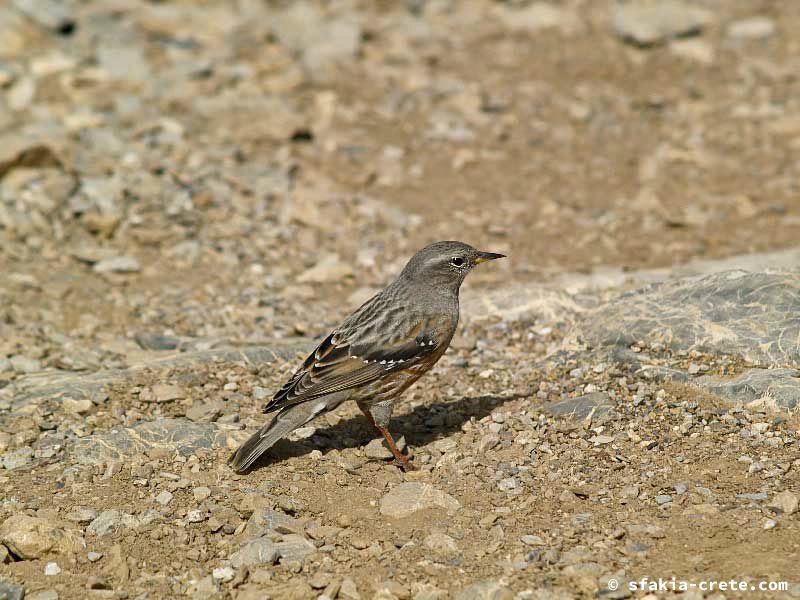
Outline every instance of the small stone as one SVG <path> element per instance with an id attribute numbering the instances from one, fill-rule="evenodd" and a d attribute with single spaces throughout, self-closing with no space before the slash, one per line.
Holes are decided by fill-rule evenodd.
<path id="1" fill-rule="evenodd" d="M 455 600 L 514 600 L 514 594 L 511 589 L 495 581 L 486 581 L 469 586 L 455 595 Z"/>
<path id="2" fill-rule="evenodd" d="M 712 22 L 714 15 L 711 11 L 680 0 L 661 0 L 656 2 L 637 2 L 614 4 L 612 16 L 612 26 L 616 34 L 625 40 L 640 46 L 649 46 L 660 43 L 670 38 L 693 35 L 698 33 Z"/>
<path id="3" fill-rule="evenodd" d="M 31 463 L 34 452 L 30 447 L 22 447 L 5 453 L 2 458 L 2 462 L 4 469 L 11 470 L 23 467 Z"/>
<path id="4" fill-rule="evenodd" d="M 763 39 L 769 37 L 775 33 L 776 27 L 774 20 L 765 17 L 759 16 L 736 21 L 730 24 L 727 29 L 727 35 L 734 38 L 745 39 Z"/>
<path id="5" fill-rule="evenodd" d="M 675 491 L 677 495 L 681 495 L 685 493 L 686 492 L 688 488 L 686 484 L 684 483 L 679 483 L 672 486 Z"/>
<path id="6" fill-rule="evenodd" d="M 117 510 L 111 509 L 102 512 L 95 518 L 87 528 L 87 533 L 100 537 L 107 535 L 117 529 L 122 523 L 123 516 L 121 512 Z"/>
<path id="7" fill-rule="evenodd" d="M 198 523 L 203 521 L 207 519 L 207 514 L 201 510 L 195 509 L 187 512 L 186 517 L 186 521 L 189 523 Z"/>
<path id="8" fill-rule="evenodd" d="M 167 505 L 172 501 L 173 495 L 171 492 L 164 490 L 155 497 L 155 501 L 163 506 Z"/>
<path id="9" fill-rule="evenodd" d="M 59 600 L 59 596 L 57 591 L 53 589 L 48 590 L 44 590 L 27 595 L 25 596 L 26 600 Z M 0 599 L 3 598 L 1 589 L 0 591 Z"/>
<path id="10" fill-rule="evenodd" d="M 309 580 L 309 584 L 312 588 L 317 590 L 324 589 L 331 583 L 332 577 L 329 573 L 318 571 Z"/>
<path id="11" fill-rule="evenodd" d="M 791 515 L 798 511 L 798 497 L 793 493 L 787 490 L 785 490 L 775 495 L 772 501 L 769 505 L 769 508 L 777 512 L 787 515 Z"/>
<path id="12" fill-rule="evenodd" d="M 161 403 L 169 402 L 182 399 L 186 397 L 186 392 L 182 387 L 173 385 L 163 384 L 157 384 L 152 386 L 151 390 L 156 402 Z"/>
<path id="13" fill-rule="evenodd" d="M 340 586 L 339 592 L 337 597 L 342 598 L 346 600 L 361 600 L 361 596 L 358 591 L 357 587 L 354 581 L 349 578 L 345 578 L 342 582 Z"/>
<path id="14" fill-rule="evenodd" d="M 401 584 L 395 581 L 385 581 L 376 586 L 376 594 L 373 600 L 379 595 L 382 595 L 388 599 L 395 598 L 399 600 L 409 599 L 410 595 L 408 588 Z"/>
<path id="15" fill-rule="evenodd" d="M 16 355 L 10 358 L 11 366 L 15 373 L 22 374 L 29 374 L 38 372 L 42 370 L 42 366 L 39 360 L 20 355 Z"/>
<path id="16" fill-rule="evenodd" d="M 628 499 L 633 499 L 638 498 L 640 492 L 639 487 L 634 485 L 624 486 L 620 492 L 621 497 Z"/>
<path id="17" fill-rule="evenodd" d="M 380 511 L 382 515 L 394 518 L 400 518 L 409 516 L 420 510 L 437 508 L 452 511 L 460 509 L 460 502 L 448 494 L 439 490 L 428 484 L 419 482 L 405 482 L 396 486 L 380 500 Z"/>
<path id="18" fill-rule="evenodd" d="M 561 502 L 568 503 L 577 500 L 577 496 L 569 490 L 564 489 L 557 499 Z"/>
<path id="19" fill-rule="evenodd" d="M 765 530 L 769 530 L 774 528 L 777 526 L 777 522 L 773 519 L 766 519 L 763 525 L 763 529 Z"/>
<path id="20" fill-rule="evenodd" d="M 73 555 L 82 550 L 85 546 L 83 539 L 76 530 L 58 528 L 53 522 L 43 518 L 35 517 L 24 514 L 16 514 L 5 520 L 0 528 L 0 543 L 4 544 L 12 553 L 25 560 L 36 559 L 48 553 L 57 554 Z"/>
<path id="21" fill-rule="evenodd" d="M 520 539 L 524 544 L 529 545 L 544 545 L 544 540 L 540 536 L 536 535 L 523 535 Z"/>
<path id="22" fill-rule="evenodd" d="M 275 563 L 279 555 L 276 544 L 267 538 L 258 538 L 243 543 L 239 550 L 230 556 L 231 565 L 235 568 L 246 566 L 248 567 L 258 565 L 271 565 Z"/>
<path id="23" fill-rule="evenodd" d="M 571 12 L 566 9 L 543 2 L 535 2 L 523 8 L 510 8 L 501 10 L 498 14 L 505 26 L 514 31 L 533 33 L 549 29 L 557 29 L 567 34 L 580 30 L 581 24 L 578 18 Z"/>
<path id="24" fill-rule="evenodd" d="M 285 561 L 299 561 L 301 565 L 307 556 L 316 552 L 316 547 L 309 541 L 301 535 L 297 534 L 288 534 L 283 536 L 282 540 L 275 545 L 275 547 L 282 562 Z"/>
<path id="25" fill-rule="evenodd" d="M 193 489 L 193 496 L 197 502 L 201 502 L 205 500 L 211 496 L 211 489 L 205 486 L 200 486 Z"/>
<path id="26" fill-rule="evenodd" d="M 424 546 L 436 553 L 445 556 L 454 556 L 459 554 L 460 550 L 455 540 L 451 537 L 443 533 L 432 533 L 425 538 L 423 542 Z"/>
<path id="27" fill-rule="evenodd" d="M 87 413 L 92 409 L 94 405 L 90 399 L 75 399 L 67 398 L 62 403 L 62 408 L 66 411 L 74 413 L 79 415 L 83 415 Z"/>
<path id="28" fill-rule="evenodd" d="M 589 441 L 595 444 L 602 445 L 608 444 L 614 442 L 614 437 L 606 435 L 596 435 L 589 439 Z"/>
<path id="29" fill-rule="evenodd" d="M 103 558 L 103 554 L 98 552 L 92 551 L 87 554 L 87 559 L 91 562 L 96 562 Z"/>
<path id="30" fill-rule="evenodd" d="M 759 502 L 767 500 L 768 494 L 764 492 L 759 492 L 755 493 L 744 493 L 736 494 L 736 499 L 748 500 L 756 502 Z"/>
<path id="31" fill-rule="evenodd" d="M 223 407 L 221 402 L 212 400 L 208 402 L 195 402 L 192 406 L 186 413 L 186 417 L 190 420 L 197 423 L 210 423 L 215 421 L 221 416 Z"/>
<path id="32" fill-rule="evenodd" d="M 258 537 L 269 532 L 274 532 L 282 534 L 292 534 L 290 533 L 302 534 L 305 528 L 304 524 L 300 521 L 278 510 L 269 508 L 255 510 L 250 517 L 245 530 L 248 535 L 252 537 Z"/>
<path id="33" fill-rule="evenodd" d="M 51 562 L 46 564 L 44 571 L 45 576 L 53 576 L 57 575 L 61 573 L 61 569 L 56 562 Z"/>
<path id="34" fill-rule="evenodd" d="M 13 4 L 18 10 L 43 27 L 60 34 L 69 34 L 74 28 L 75 24 L 75 20 L 71 6 L 55 0 L 13 0 Z"/>
<path id="35" fill-rule="evenodd" d="M 655 496 L 655 500 L 658 505 L 663 505 L 672 502 L 672 496 L 667 494 L 661 494 L 663 495 L 659 495 Z"/>
<path id="36" fill-rule="evenodd" d="M 313 267 L 298 276 L 297 281 L 300 283 L 324 283 L 339 282 L 351 277 L 354 275 L 353 267 L 341 261 L 337 255 L 328 255 Z"/>
<path id="37" fill-rule="evenodd" d="M 11 581 L 0 576 L 0 599 L 7 600 L 23 600 L 25 597 L 25 590 L 23 586 L 16 584 Z"/>
<path id="38" fill-rule="evenodd" d="M 367 458 L 382 460 L 393 458 L 393 455 L 387 444 L 386 440 L 380 439 L 374 439 L 365 446 L 364 451 Z M 403 451 L 405 447 L 405 437 L 401 437 L 396 441 L 399 450 Z"/>
<path id="39" fill-rule="evenodd" d="M 235 572 L 233 568 L 228 566 L 229 567 L 221 567 L 213 569 L 212 574 L 213 580 L 226 583 L 231 581 L 235 577 Z"/>
<path id="40" fill-rule="evenodd" d="M 135 273 L 141 271 L 141 266 L 138 260 L 132 257 L 121 256 L 102 260 L 101 260 L 94 265 L 93 270 L 99 273 Z"/>

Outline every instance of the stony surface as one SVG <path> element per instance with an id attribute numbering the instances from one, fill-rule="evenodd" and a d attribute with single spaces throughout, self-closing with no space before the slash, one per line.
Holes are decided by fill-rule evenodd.
<path id="1" fill-rule="evenodd" d="M 594 312 L 579 330 L 581 338 L 591 345 L 627 347 L 639 343 L 646 345 L 661 344 L 673 351 L 692 351 L 738 356 L 747 362 L 758 366 L 795 365 L 800 363 L 800 347 L 797 343 L 800 333 L 800 274 L 791 271 L 758 273 L 739 271 L 724 271 L 717 274 L 662 283 L 624 295 Z"/>
<path id="2" fill-rule="evenodd" d="M 388 517 L 399 518 L 410 516 L 419 511 L 430 509 L 442 509 L 450 511 L 457 510 L 460 506 L 458 501 L 448 494 L 426 483 L 408 482 L 398 485 L 382 498 L 380 504 L 380 510 L 381 514 Z"/>
<path id="3" fill-rule="evenodd" d="M 798 526 L 797 246 L 800 115 L 796 35 L 800 17 L 791 2 L 640 0 L 626 2 L 450 0 L 393 2 L 98 2 L 13 0 L 0 7 L 0 595 L 31 598 L 380 599 L 514 598 L 518 599 L 623 598 L 627 581 L 660 575 L 691 579 L 788 580 L 796 597 Z M 230 473 L 224 462 L 234 446 L 266 418 L 259 411 L 314 341 L 387 282 L 414 250 L 433 239 L 459 238 L 510 257 L 472 273 L 462 291 L 463 325 L 440 365 L 405 397 L 392 423 L 420 470 L 401 474 L 354 407 L 346 405 L 297 432 L 244 477 Z"/>

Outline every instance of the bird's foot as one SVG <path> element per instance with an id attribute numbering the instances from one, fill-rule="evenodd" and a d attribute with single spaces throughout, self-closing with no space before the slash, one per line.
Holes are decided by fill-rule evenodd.
<path id="1" fill-rule="evenodd" d="M 416 471 L 420 468 L 413 464 L 408 456 L 401 455 L 396 457 L 392 460 L 392 464 L 398 467 L 404 472 Z"/>

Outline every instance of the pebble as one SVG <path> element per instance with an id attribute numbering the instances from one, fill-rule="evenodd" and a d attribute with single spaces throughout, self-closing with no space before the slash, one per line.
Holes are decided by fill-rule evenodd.
<path id="1" fill-rule="evenodd" d="M 195 509 L 187 512 L 186 517 L 186 521 L 189 523 L 197 523 L 205 521 L 207 517 L 205 511 Z"/>
<path id="2" fill-rule="evenodd" d="M 328 255 L 313 267 L 298 276 L 297 281 L 300 283 L 322 283 L 339 282 L 351 277 L 355 274 L 351 265 L 342 262 L 338 256 L 334 255 Z"/>
<path id="3" fill-rule="evenodd" d="M 122 524 L 123 515 L 119 510 L 110 509 L 102 512 L 93 520 L 87 528 L 87 533 L 91 534 L 98 537 L 102 537 L 111 533 Z"/>
<path id="4" fill-rule="evenodd" d="M 759 492 L 755 493 L 740 493 L 735 495 L 737 499 L 749 500 L 758 502 L 765 501 L 768 497 L 767 493 L 763 492 Z"/>
<path id="5" fill-rule="evenodd" d="M 342 580 L 337 598 L 342 598 L 346 600 L 361 600 L 361 595 L 359 594 L 357 586 L 351 578 L 347 577 Z"/>
<path id="6" fill-rule="evenodd" d="M 788 490 L 784 490 L 776 494 L 768 507 L 785 515 L 792 515 L 798 511 L 798 496 Z"/>
<path id="7" fill-rule="evenodd" d="M 367 458 L 381 460 L 392 459 L 393 455 L 384 439 L 373 439 L 364 447 L 364 451 Z M 406 444 L 404 436 L 399 437 L 396 441 L 398 449 L 402 451 L 405 449 Z"/>
<path id="8" fill-rule="evenodd" d="M 202 502 L 207 499 L 211 496 L 211 491 L 209 487 L 204 486 L 200 486 L 193 489 L 193 495 L 194 499 L 198 502 Z"/>
<path id="9" fill-rule="evenodd" d="M 282 538 L 275 546 L 279 557 L 282 561 L 297 561 L 302 564 L 307 556 L 311 555 L 317 550 L 313 543 L 312 543 L 303 536 L 298 534 L 285 534 Z"/>
<path id="10" fill-rule="evenodd" d="M 179 386 L 164 384 L 156 384 L 152 386 L 151 390 L 156 402 L 160 403 L 171 402 L 176 400 L 180 400 L 186 397 L 186 390 Z"/>
<path id="11" fill-rule="evenodd" d="M 244 542 L 241 546 L 239 550 L 230 556 L 231 565 L 235 568 L 246 566 L 248 567 L 265 564 L 269 565 L 273 564 L 278 560 L 279 552 L 274 542 L 266 538 L 257 538 L 257 539 Z"/>
<path id="12" fill-rule="evenodd" d="M 221 402 L 212 400 L 208 402 L 195 402 L 192 406 L 186 413 L 186 417 L 193 422 L 202 423 L 210 423 L 218 420 L 222 413 L 223 407 Z"/>
<path id="13" fill-rule="evenodd" d="M 164 490 L 155 497 L 155 501 L 163 506 L 165 506 L 169 504 L 173 498 L 173 494 L 171 492 Z"/>
<path id="14" fill-rule="evenodd" d="M 498 582 L 492 581 L 484 581 L 467 587 L 455 594 L 455 600 L 514 600 L 514 594 L 511 589 Z"/>
<path id="15" fill-rule="evenodd" d="M 9 358 L 10 365 L 14 372 L 21 374 L 27 374 L 36 373 L 42 370 L 42 366 L 41 361 L 21 355 L 16 355 Z"/>
<path id="16" fill-rule="evenodd" d="M 16 514 L 6 519 L 0 526 L 0 542 L 17 556 L 26 560 L 39 558 L 48 554 L 56 554 L 73 555 L 82 550 L 85 545 L 81 536 L 77 531 L 69 529 L 62 529 L 49 520 L 24 514 Z"/>
<path id="17" fill-rule="evenodd" d="M 213 580 L 218 581 L 225 583 L 229 582 L 234 579 L 235 574 L 235 570 L 231 567 L 220 567 L 213 569 L 212 574 Z"/>
<path id="18" fill-rule="evenodd" d="M 112 258 L 105 259 L 98 262 L 94 265 L 93 270 L 99 273 L 136 273 L 141 270 L 141 266 L 138 260 L 132 257 L 121 256 Z"/>
<path id="19" fill-rule="evenodd" d="M 30 464 L 33 457 L 33 450 L 29 447 L 24 447 L 4 453 L 2 457 L 2 463 L 5 470 L 12 470 L 24 467 Z"/>
<path id="20" fill-rule="evenodd" d="M 92 551 L 90 551 L 87 555 L 87 559 L 91 562 L 96 562 L 103 558 L 103 554 L 98 552 Z"/>
<path id="21" fill-rule="evenodd" d="M 59 600 L 59 595 L 57 591 L 53 589 L 45 590 L 26 595 L 25 598 L 27 600 Z M 1 594 L 0 598 L 2 598 Z"/>
<path id="22" fill-rule="evenodd" d="M 523 543 L 527 545 L 537 546 L 538 545 L 544 545 L 545 543 L 541 537 L 537 535 L 532 535 L 528 534 L 530 535 L 525 535 L 520 538 Z"/>
<path id="23" fill-rule="evenodd" d="M 423 545 L 437 554 L 444 556 L 454 556 L 459 554 L 460 550 L 456 541 L 451 537 L 443 533 L 430 533 L 423 541 Z"/>
<path id="24" fill-rule="evenodd" d="M 52 576 L 59 575 L 62 571 L 58 564 L 54 562 L 50 562 L 45 565 L 44 572 L 45 576 Z"/>
<path id="25" fill-rule="evenodd" d="M 616 34 L 625 40 L 641 46 L 650 46 L 678 36 L 686 36 L 697 33 L 712 23 L 714 15 L 711 11 L 682 0 L 663 0 L 656 2 L 648 2 L 640 0 L 635 0 L 632 2 L 615 4 L 612 13 L 612 26 Z"/>
<path id="26" fill-rule="evenodd" d="M 726 32 L 728 36 L 741 39 L 763 39 L 772 36 L 776 30 L 775 22 L 772 19 L 765 17 L 758 16 L 735 21 L 728 26 Z"/>
<path id="27" fill-rule="evenodd" d="M 7 600 L 23 600 L 25 597 L 25 588 L 21 585 L 15 583 L 0 576 L 0 598 Z"/>
<path id="28" fill-rule="evenodd" d="M 405 482 L 396 486 L 380 500 L 380 513 L 385 516 L 393 518 L 401 518 L 409 516 L 421 510 L 437 508 L 449 511 L 454 511 L 460 508 L 460 503 L 450 495 L 428 484 L 419 482 Z"/>
<path id="29" fill-rule="evenodd" d="M 655 500 L 658 505 L 663 505 L 672 502 L 672 495 L 663 494 L 661 495 L 657 495 L 655 496 Z"/>

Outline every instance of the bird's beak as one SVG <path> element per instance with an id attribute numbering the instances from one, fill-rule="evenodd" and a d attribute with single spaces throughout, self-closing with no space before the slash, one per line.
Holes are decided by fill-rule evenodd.
<path id="1" fill-rule="evenodd" d="M 475 260 L 475 263 L 478 264 L 488 261 L 506 257 L 505 255 L 497 253 L 485 252 L 481 252 L 479 251 Z"/>

